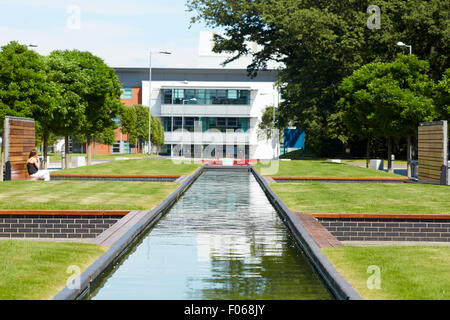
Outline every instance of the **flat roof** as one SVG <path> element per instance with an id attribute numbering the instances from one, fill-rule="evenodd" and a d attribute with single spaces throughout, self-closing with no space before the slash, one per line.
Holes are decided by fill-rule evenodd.
<path id="1" fill-rule="evenodd" d="M 225 82 L 275 82 L 278 76 L 278 70 L 262 70 L 258 71 L 256 76 L 252 78 L 248 74 L 247 69 L 206 68 L 152 68 L 152 81 L 180 81 Z M 125 87 L 142 87 L 142 81 L 149 81 L 149 67 L 115 67 L 114 69 L 120 80 Z"/>

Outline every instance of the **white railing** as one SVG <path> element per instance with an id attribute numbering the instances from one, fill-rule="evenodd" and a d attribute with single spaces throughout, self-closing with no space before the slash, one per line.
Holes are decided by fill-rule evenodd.
<path id="1" fill-rule="evenodd" d="M 208 105 L 186 104 L 161 104 L 161 116 L 179 116 L 183 115 L 188 116 L 231 116 L 235 117 L 244 116 L 250 116 L 251 105 Z"/>

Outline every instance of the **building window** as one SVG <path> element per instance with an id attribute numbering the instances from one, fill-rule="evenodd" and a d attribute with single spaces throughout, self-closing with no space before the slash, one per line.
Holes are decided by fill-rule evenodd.
<path id="1" fill-rule="evenodd" d="M 181 129 L 182 127 L 182 117 L 174 117 L 173 120 L 173 129 L 174 131 L 178 129 Z"/>
<path id="2" fill-rule="evenodd" d="M 127 87 L 121 89 L 121 97 L 119 98 L 124 99 L 132 99 L 132 88 L 128 87 Z"/>
<path id="3" fill-rule="evenodd" d="M 162 89 L 163 103 L 166 104 L 188 104 L 221 105 L 225 104 L 238 105 L 249 105 L 250 90 L 226 89 L 222 89 L 218 90 L 214 89 Z"/>
<path id="4" fill-rule="evenodd" d="M 172 104 L 172 90 L 170 89 L 164 89 L 162 93 L 163 95 L 163 100 L 164 104 Z"/>
<path id="5" fill-rule="evenodd" d="M 117 117 L 113 118 L 113 121 L 119 126 L 121 126 L 120 117 Z"/>
<path id="6" fill-rule="evenodd" d="M 186 130 L 191 132 L 195 131 L 195 127 L 199 132 L 201 126 L 201 131 L 205 132 L 210 129 L 220 130 L 218 131 L 224 132 L 228 129 L 236 130 L 240 130 L 245 133 L 249 127 L 249 118 L 241 118 L 231 117 L 229 118 L 223 117 L 163 117 L 162 119 L 165 132 L 169 132 L 174 131 L 183 127 Z"/>
<path id="7" fill-rule="evenodd" d="M 174 89 L 173 92 L 173 98 L 172 103 L 177 104 L 182 104 L 184 99 L 184 90 L 182 89 Z"/>
<path id="8" fill-rule="evenodd" d="M 167 132 L 171 132 L 172 130 L 172 118 L 170 117 L 164 117 L 163 120 L 164 131 Z"/>

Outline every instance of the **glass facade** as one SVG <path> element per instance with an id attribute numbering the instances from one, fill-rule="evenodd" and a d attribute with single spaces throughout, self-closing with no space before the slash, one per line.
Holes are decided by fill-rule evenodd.
<path id="1" fill-rule="evenodd" d="M 184 104 L 217 105 L 250 105 L 250 90 L 226 89 L 162 89 L 162 100 L 163 104 Z"/>
<path id="2" fill-rule="evenodd" d="M 190 132 L 194 132 L 196 127 L 203 132 L 212 129 L 218 130 L 222 132 L 226 132 L 226 130 L 234 130 L 234 131 L 239 129 L 243 132 L 247 132 L 249 128 L 249 118 L 223 117 L 163 117 L 162 121 L 165 132 L 170 132 L 174 131 L 178 129 L 183 129 Z"/>
<path id="3" fill-rule="evenodd" d="M 165 144 L 162 148 L 160 154 L 170 156 L 171 154 L 174 156 L 181 156 L 195 158 L 197 154 L 202 158 L 209 159 L 226 157 L 236 159 L 249 159 L 249 145 L 196 145 L 192 144 L 184 145 L 182 147 L 171 144 Z"/>

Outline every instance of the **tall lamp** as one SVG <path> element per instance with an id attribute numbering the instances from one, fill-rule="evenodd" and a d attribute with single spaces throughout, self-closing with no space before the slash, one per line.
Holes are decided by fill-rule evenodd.
<path id="1" fill-rule="evenodd" d="M 152 54 L 167 54 L 167 55 L 171 54 L 171 52 L 165 51 L 155 51 L 157 52 L 150 51 L 149 54 L 149 117 L 148 121 L 149 125 L 148 140 L 148 154 L 151 155 L 151 116 L 152 96 L 152 88 L 151 84 L 152 80 Z"/>
<path id="2" fill-rule="evenodd" d="M 409 48 L 409 54 L 412 54 L 412 45 L 406 45 L 405 43 L 401 42 L 397 42 L 397 46 L 401 47 L 405 47 Z"/>

